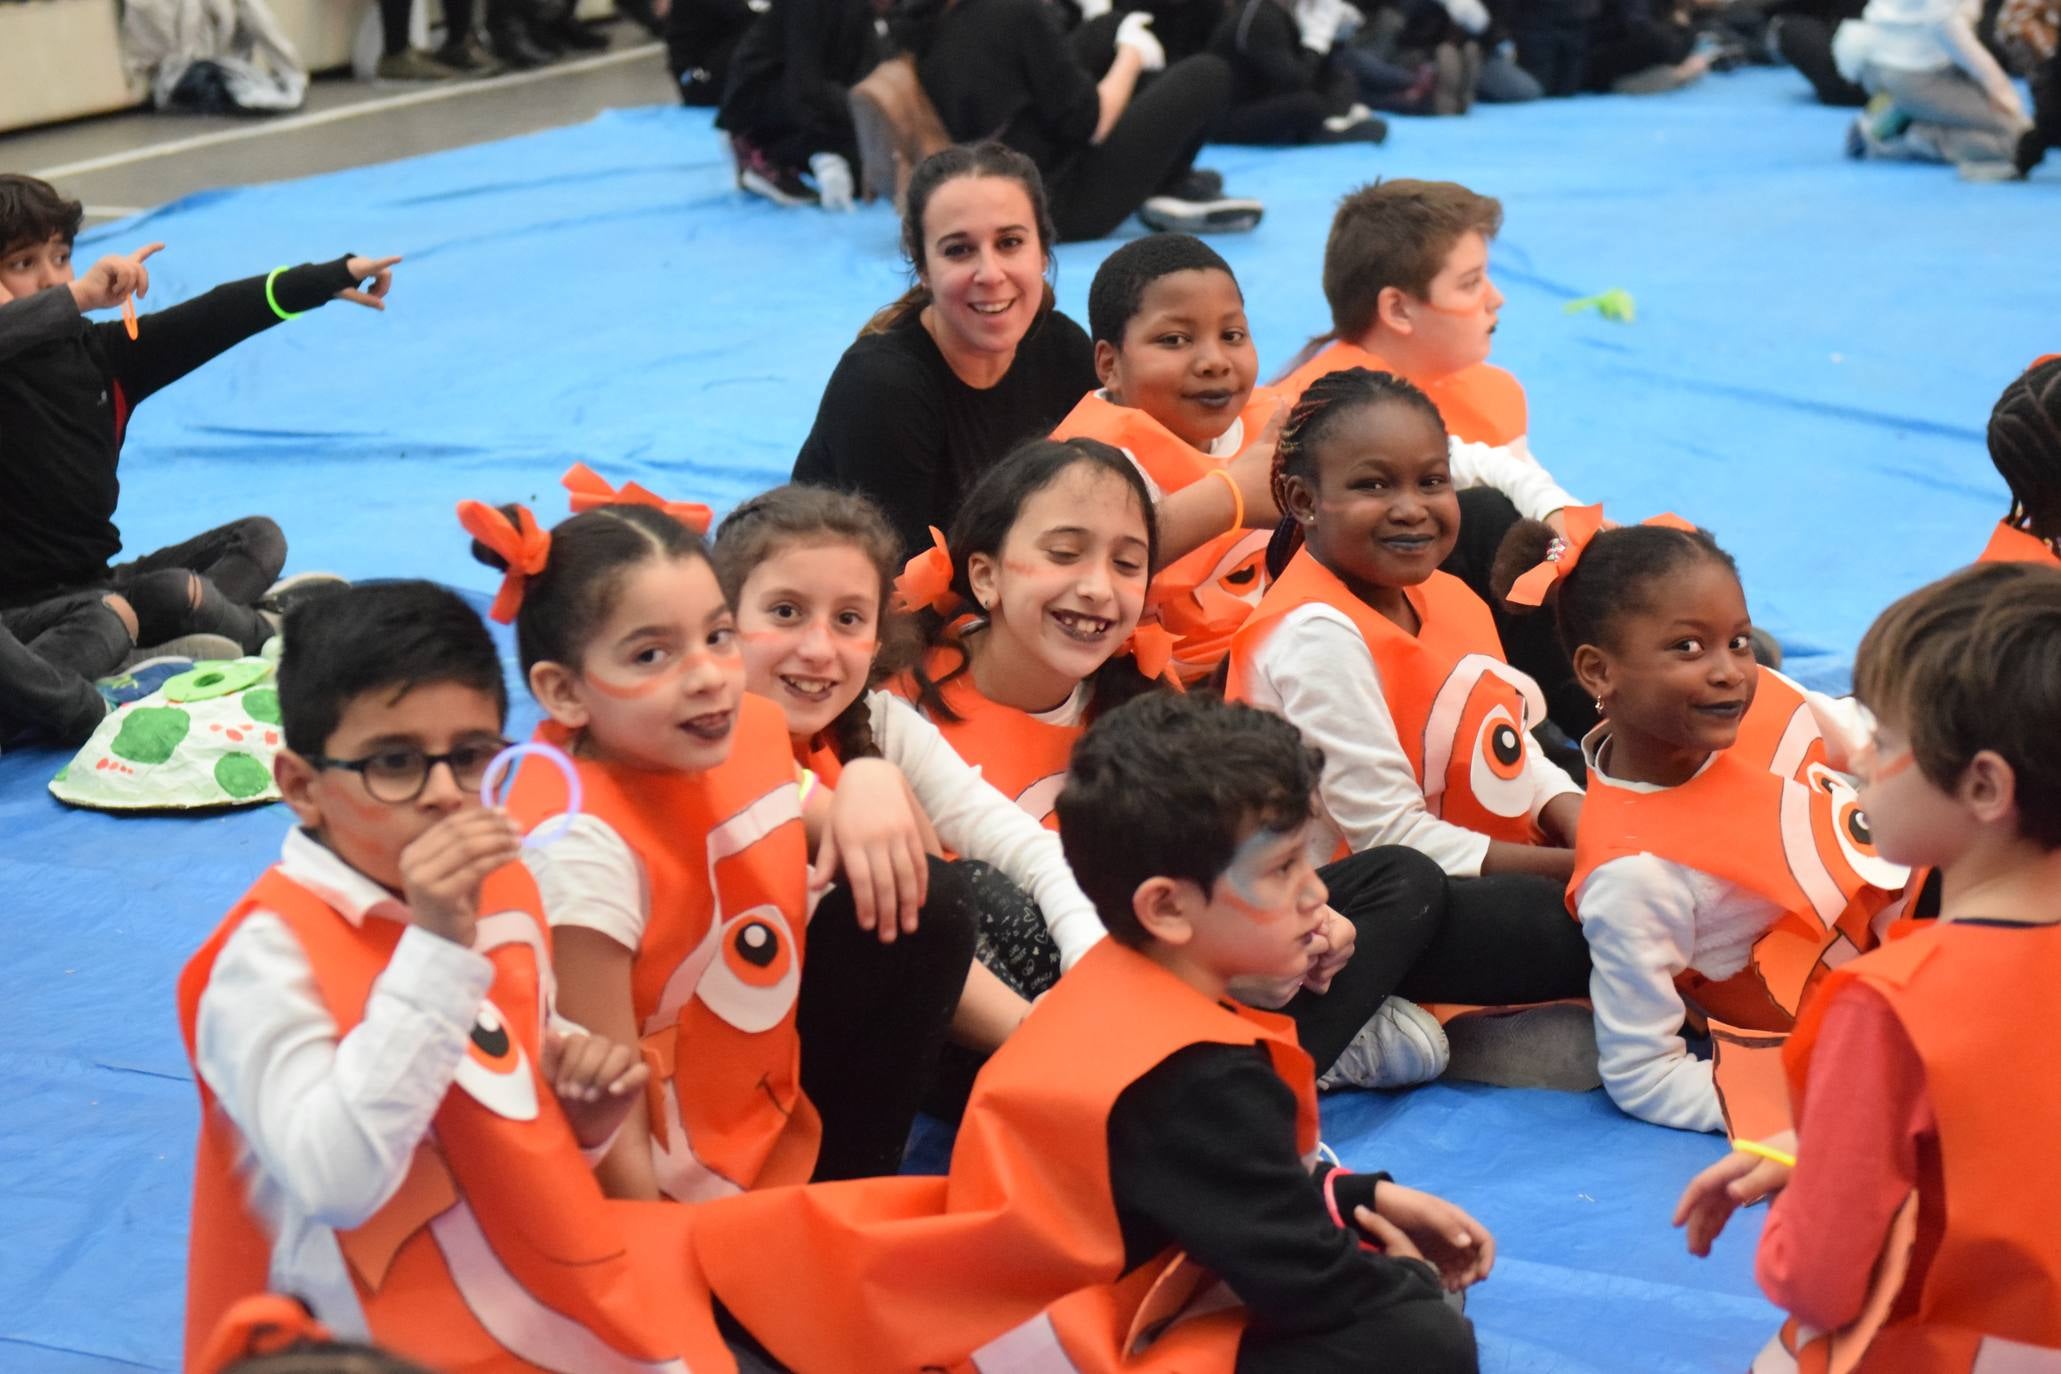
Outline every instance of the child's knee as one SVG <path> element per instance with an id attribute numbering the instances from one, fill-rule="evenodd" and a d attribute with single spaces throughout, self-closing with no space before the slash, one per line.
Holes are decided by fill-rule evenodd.
<path id="1" fill-rule="evenodd" d="M 1418 1374 L 1475 1374 L 1478 1368 L 1478 1355 L 1472 1322 L 1446 1300 L 1426 1300 L 1407 1304 L 1396 1312 L 1394 1326 L 1383 1331 L 1383 1345 L 1396 1367 L 1409 1369 Z"/>
<path id="2" fill-rule="evenodd" d="M 188 632 L 200 602 L 201 586 L 197 576 L 180 568 L 145 574 L 129 582 L 125 588 L 126 604 L 131 607 L 137 628 L 136 637 L 139 643 L 156 644 Z"/>
<path id="3" fill-rule="evenodd" d="M 255 516 L 246 519 L 243 523 L 245 554 L 267 579 L 276 579 L 283 568 L 287 557 L 287 542 L 281 527 L 269 517 Z"/>
<path id="4" fill-rule="evenodd" d="M 101 603 L 117 617 L 132 644 L 138 641 L 139 624 L 136 611 L 129 601 L 118 593 L 110 593 L 101 598 Z"/>

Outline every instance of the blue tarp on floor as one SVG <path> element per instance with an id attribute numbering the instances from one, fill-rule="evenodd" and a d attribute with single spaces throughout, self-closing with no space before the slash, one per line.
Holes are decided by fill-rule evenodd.
<path id="1" fill-rule="evenodd" d="M 1792 74 L 1756 71 L 1667 98 L 1585 100 L 1399 123 L 1390 147 L 1269 152 L 1212 148 L 1207 160 L 1270 207 L 1259 233 L 1218 243 L 1243 279 L 1268 375 L 1326 323 L 1316 272 L 1332 203 L 1373 175 L 1455 176 L 1505 200 L 1495 272 L 1509 299 L 1496 353 L 1531 389 L 1534 446 L 1567 486 L 1628 518 L 1670 508 L 1710 525 L 1743 564 L 1751 604 L 1809 682 L 1841 686 L 1858 633 L 1890 597 L 1973 556 L 2005 501 L 1980 444 L 1986 410 L 2012 372 L 2056 344 L 2061 282 L 2049 269 L 2061 184 L 2050 171 L 2027 186 L 1964 186 L 1942 169 L 1851 164 L 1838 156 L 1845 114 L 1809 105 Z M 521 499 L 561 512 L 557 475 L 574 460 L 721 508 L 784 475 L 834 360 L 868 313 L 902 288 L 893 216 L 878 206 L 837 221 L 741 199 L 704 113 L 652 109 L 615 113 L 583 126 L 320 178 L 196 196 L 85 237 L 80 258 L 162 237 L 151 305 L 182 299 L 217 281 L 345 251 L 407 254 L 384 317 L 338 304 L 251 342 L 141 407 L 124 456 L 123 534 L 140 551 L 247 512 L 280 519 L 300 568 L 432 576 L 486 590 L 449 513 L 457 498 Z M 0 759 L 0 904 L 12 934 L 0 1069 L 11 1083 L 0 1165 L 15 1182 L 0 1201 L 0 1367 L 41 1372 L 174 1367 L 178 1343 L 194 1104 L 170 1005 L 177 966 L 276 850 L 285 814 L 123 820 L 65 811 L 42 790 L 62 756 L 23 749 Z M 1741 1369 L 1776 1320 L 1750 1281 L 1756 1215 L 1699 1264 L 1665 1224 L 1677 1189 L 1719 1142 L 1630 1123 L 1601 1098 L 1437 1086 L 1398 1097 L 1348 1094 L 1327 1103 L 1326 1135 L 1347 1160 L 1449 1193 L 1498 1231 L 1504 1260 L 1473 1301 L 1489 1370 L 1719 1371 Z M 1637 296 L 1636 326 L 1563 315 L 1562 303 L 1613 286 Z M 1078 316 L 1103 244 L 1060 251 L 1059 298 Z"/>

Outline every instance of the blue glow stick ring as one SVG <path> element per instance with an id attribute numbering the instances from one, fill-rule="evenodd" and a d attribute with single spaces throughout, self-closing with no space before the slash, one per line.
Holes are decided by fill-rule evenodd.
<path id="1" fill-rule="evenodd" d="M 582 810 L 583 790 L 577 767 L 563 751 L 549 744 L 534 741 L 513 744 L 500 751 L 490 762 L 481 780 L 480 796 L 483 806 L 497 807 L 496 792 L 523 756 L 535 756 L 546 760 L 558 769 L 566 784 L 567 796 L 564 812 L 546 820 L 526 836 L 523 843 L 526 848 L 543 847 L 563 836 Z"/>

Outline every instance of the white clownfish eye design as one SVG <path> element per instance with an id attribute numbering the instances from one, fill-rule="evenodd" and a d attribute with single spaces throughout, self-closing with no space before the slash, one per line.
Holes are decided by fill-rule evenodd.
<path id="1" fill-rule="evenodd" d="M 714 956 L 695 990 L 700 999 L 724 1021 L 747 1034 L 765 1031 L 778 1024 L 795 1004 L 802 964 L 794 935 L 785 915 L 777 906 L 766 904 L 752 908 L 724 922 Z"/>
<path id="2" fill-rule="evenodd" d="M 508 1026 L 507 1021 L 491 1001 L 482 1002 L 469 1036 L 465 1055 L 459 1061 L 455 1082 L 480 1104 L 506 1119 L 522 1121 L 533 1120 L 539 1111 L 535 1077 L 525 1051 Z"/>
<path id="3" fill-rule="evenodd" d="M 1527 775 L 1527 744 L 1523 728 L 1507 705 L 1497 704 L 1486 711 L 1475 731 L 1470 750 L 1470 781 L 1472 793 L 1485 809 L 1495 815 L 1512 818 L 1528 814 L 1533 795 Z"/>
<path id="4" fill-rule="evenodd" d="M 1830 798 L 1831 829 L 1842 854 L 1855 873 L 1871 886 L 1891 891 L 1904 887 L 1909 878 L 1909 870 L 1883 857 L 1876 847 L 1870 823 L 1859 802 L 1857 791 L 1846 777 L 1826 765 L 1814 763 L 1806 767 L 1805 778 L 1807 785 Z"/>

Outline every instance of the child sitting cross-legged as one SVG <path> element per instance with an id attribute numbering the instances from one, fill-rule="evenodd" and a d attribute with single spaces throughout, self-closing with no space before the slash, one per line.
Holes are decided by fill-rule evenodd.
<path id="1" fill-rule="evenodd" d="M 1236 1006 L 1227 990 L 1237 980 L 1299 978 L 1313 960 L 1327 891 L 1306 857 L 1321 758 L 1279 717 L 1205 696 L 1146 695 L 1098 720 L 1078 745 L 1058 804 L 1067 858 L 1112 933 L 1063 977 L 983 1069 L 960 1131 L 949 1177 L 883 1179 L 756 1194 L 709 1203 L 697 1214 L 697 1249 L 727 1309 L 783 1363 L 801 1372 L 848 1369 L 856 1349 L 877 1369 L 975 1366 L 1112 1370 L 1135 1361 L 1186 1371 L 1474 1370 L 1472 1330 L 1441 1298 L 1487 1275 L 1495 1252 L 1489 1233 L 1454 1205 L 1389 1180 L 1318 1164 L 1313 1069 L 1286 1019 Z"/>
<path id="2" fill-rule="evenodd" d="M 280 854 L 187 965 L 178 984 L 182 1028 L 202 1095 L 186 1320 L 189 1368 L 229 1309 L 263 1290 L 299 1296 L 338 1338 L 370 1341 L 442 1371 L 554 1370 L 564 1374 L 731 1368 L 690 1265 L 684 1208 L 608 1201 L 588 1166 L 643 1095 L 648 1072 L 632 1046 L 604 1041 L 554 1017 L 550 940 L 509 816 L 479 804 L 481 780 L 503 741 L 506 699 L 497 649 L 474 613 L 451 592 L 419 581 L 353 587 L 290 613 L 278 687 L 285 746 L 275 763 L 279 787 L 297 822 Z"/>
<path id="3" fill-rule="evenodd" d="M 1944 883 L 1938 920 L 1839 967 L 1823 982 L 1783 1057 L 1797 1132 L 1786 1148 L 1735 1151 L 1695 1178 L 1675 1216 L 1700 1256 L 1739 1205 L 1779 1191 L 1761 1237 L 1756 1273 L 1765 1292 L 1792 1317 L 1752 1368 L 1896 1371 L 2042 1370 L 2061 1362 L 2061 1179 L 2048 1162 L 2061 1119 L 2061 1082 L 2051 1070 L 2051 999 L 2061 968 L 2061 759 L 2052 722 L 2061 714 L 2061 571 L 2018 562 L 1967 568 L 1893 603 L 1863 638 L 1854 663 L 1855 693 L 1876 719 L 1853 763 L 1875 840 L 1886 859 L 1936 867 Z"/>

